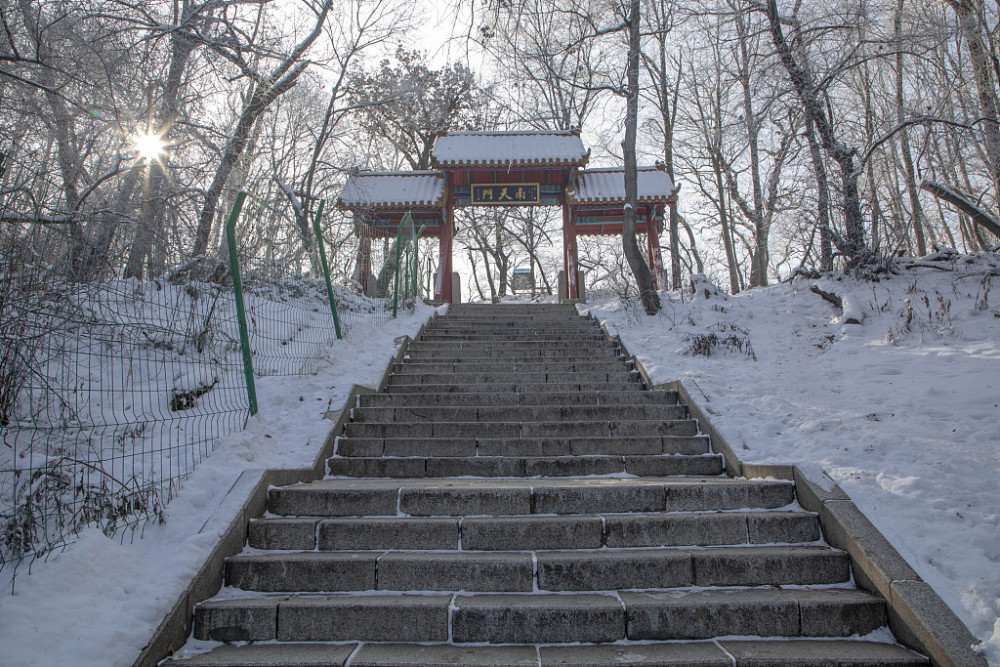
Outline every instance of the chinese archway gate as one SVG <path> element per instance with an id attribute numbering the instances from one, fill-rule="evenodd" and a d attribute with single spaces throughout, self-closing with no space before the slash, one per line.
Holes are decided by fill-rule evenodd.
<path id="1" fill-rule="evenodd" d="M 566 284 L 562 287 L 569 299 L 579 298 L 577 237 L 581 235 L 621 235 L 624 206 L 624 169 L 585 169 L 591 151 L 585 150 L 578 131 L 440 132 L 432 149 L 432 170 L 409 172 L 359 172 L 350 176 L 338 201 L 339 208 L 353 212 L 356 224 L 368 225 L 377 235 L 392 235 L 406 212 L 410 212 L 416 226 L 423 228 L 423 237 L 437 237 L 440 245 L 440 259 L 434 299 L 452 302 L 452 245 L 455 232 L 454 208 L 466 206 L 562 206 L 563 254 Z M 647 260 L 658 288 L 666 285 L 659 242 L 667 206 L 675 200 L 677 189 L 660 167 L 639 167 L 638 176 L 637 234 L 645 234 Z M 359 249 L 359 265 L 365 266 L 364 245 Z"/>

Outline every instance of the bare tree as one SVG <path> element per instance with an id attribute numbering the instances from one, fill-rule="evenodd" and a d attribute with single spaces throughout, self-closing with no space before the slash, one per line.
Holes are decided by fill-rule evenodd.
<path id="1" fill-rule="evenodd" d="M 814 125 L 824 149 L 837 164 L 841 172 L 842 202 L 845 220 L 846 234 L 837 244 L 842 253 L 847 257 L 849 265 L 863 264 L 869 260 L 869 251 L 866 243 L 858 182 L 858 176 L 854 160 L 857 150 L 841 141 L 836 132 L 831 107 L 825 104 L 823 83 L 816 81 L 806 63 L 797 58 L 784 34 L 783 24 L 787 21 L 778 13 L 776 0 L 767 0 L 765 8 L 771 36 L 779 57 L 807 114 Z M 798 22 L 793 19 L 786 20 L 797 29 Z M 840 69 L 848 67 L 845 62 Z"/>
<path id="2" fill-rule="evenodd" d="M 333 0 L 324 0 L 317 6 L 310 4 L 309 9 L 316 15 L 312 30 L 266 75 L 259 73 L 256 67 L 246 61 L 240 48 L 232 48 L 225 42 L 214 41 L 208 45 L 217 50 L 239 67 L 243 75 L 251 81 L 249 92 L 246 96 L 235 127 L 227 140 L 223 149 L 219 166 L 207 191 L 195 235 L 192 254 L 196 256 L 205 254 L 210 240 L 218 202 L 226 182 L 246 147 L 252 131 L 258 119 L 275 100 L 292 88 L 309 65 L 303 58 L 310 47 L 321 34 Z"/>

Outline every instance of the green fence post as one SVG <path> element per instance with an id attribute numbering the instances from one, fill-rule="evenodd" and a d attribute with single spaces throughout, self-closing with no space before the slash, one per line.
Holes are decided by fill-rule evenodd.
<path id="1" fill-rule="evenodd" d="M 321 231 L 320 222 L 325 202 L 325 200 L 321 200 L 313 223 L 321 265 L 323 270 L 329 302 L 335 328 L 337 340 L 342 340 L 342 334 L 328 267 L 328 263 L 326 257 L 324 240 Z"/>
<path id="2" fill-rule="evenodd" d="M 237 194 L 236 199 L 225 229 L 229 252 L 231 271 L 234 289 L 240 338 L 250 411 L 251 416 L 257 414 L 258 407 L 246 319 L 241 279 L 237 255 L 235 236 L 235 225 L 240 213 L 247 193 L 241 190 Z"/>

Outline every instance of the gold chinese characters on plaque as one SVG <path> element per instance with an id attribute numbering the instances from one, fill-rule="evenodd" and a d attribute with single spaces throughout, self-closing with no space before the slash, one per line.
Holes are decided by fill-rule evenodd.
<path id="1" fill-rule="evenodd" d="M 534 205 L 540 203 L 540 185 L 535 183 L 528 184 L 522 183 L 514 184 L 471 184 L 472 205 Z"/>

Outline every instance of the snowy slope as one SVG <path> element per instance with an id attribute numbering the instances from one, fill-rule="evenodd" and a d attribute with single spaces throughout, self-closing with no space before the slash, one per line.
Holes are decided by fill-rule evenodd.
<path id="1" fill-rule="evenodd" d="M 620 335 L 658 383 L 683 378 L 720 428 L 745 462 L 793 463 L 824 467 L 982 642 L 991 665 L 1000 665 L 1000 303 L 1000 257 L 991 256 L 930 263 L 939 269 L 915 266 L 876 284 L 832 277 L 751 290 L 737 296 L 663 293 L 663 313 L 651 318 L 616 297 L 594 298 L 580 310 L 592 313 Z M 840 312 L 809 289 L 814 284 L 854 301 L 865 317 L 862 325 L 841 325 Z M 708 348 L 710 357 L 691 353 Z"/>
<path id="2" fill-rule="evenodd" d="M 333 425 L 322 417 L 327 410 L 340 410 L 354 383 L 375 387 L 395 350 L 394 338 L 415 334 L 433 311 L 420 304 L 412 315 L 402 315 L 381 328 L 362 321 L 353 325 L 346 339 L 335 343 L 329 350 L 329 359 L 312 375 L 259 378 L 256 383 L 260 410 L 245 430 L 221 439 L 216 450 L 197 468 L 167 507 L 167 523 L 146 526 L 142 536 L 108 539 L 96 528 L 84 532 L 68 549 L 33 565 L 30 575 L 19 569 L 13 596 L 8 575 L 0 584 L 0 664 L 20 667 L 57 665 L 98 666 L 130 666 L 215 544 L 215 534 L 198 534 L 244 469 L 310 467 Z M 230 511 L 226 524 L 239 508 L 228 504 L 215 518 Z"/>

